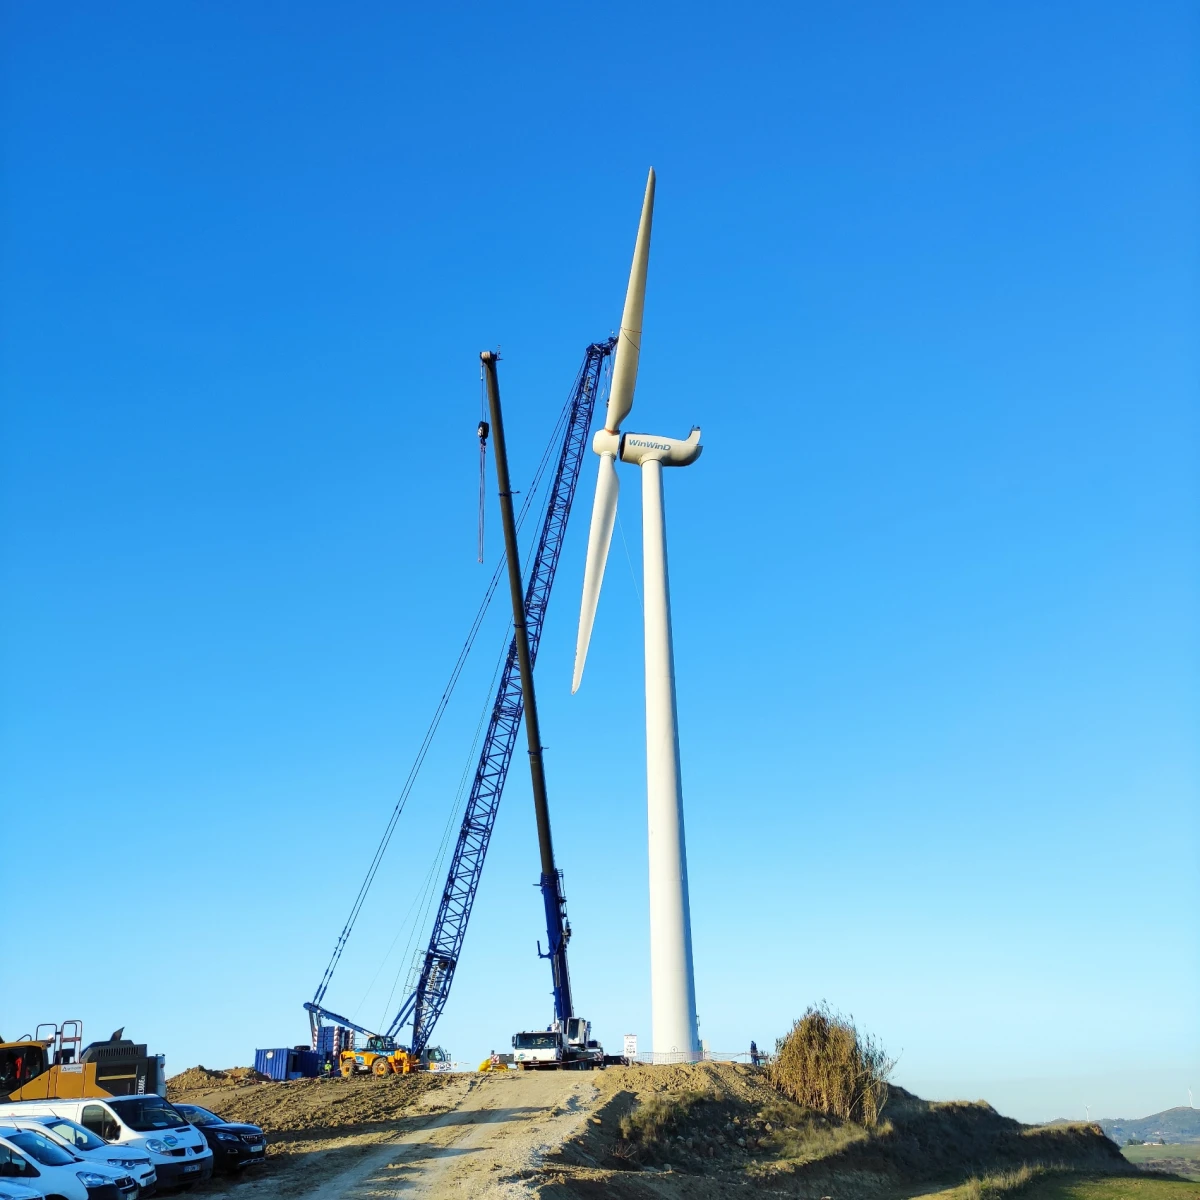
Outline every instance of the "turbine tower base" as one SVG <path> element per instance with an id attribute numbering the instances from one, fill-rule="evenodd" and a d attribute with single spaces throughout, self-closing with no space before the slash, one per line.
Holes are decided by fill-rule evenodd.
<path id="1" fill-rule="evenodd" d="M 680 1055 L 678 1061 L 696 1061 L 700 1055 L 695 996 L 681 777 L 677 732 L 676 703 L 661 461 L 651 459 L 642 461 L 645 634 L 645 662 L 652 1014 L 652 1044 L 656 1060 L 663 1054 Z"/>

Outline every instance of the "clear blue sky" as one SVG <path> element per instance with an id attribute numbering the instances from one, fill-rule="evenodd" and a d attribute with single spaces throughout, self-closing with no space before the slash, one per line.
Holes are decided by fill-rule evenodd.
<path id="1" fill-rule="evenodd" d="M 718 1051 L 769 1044 L 808 1003 L 827 997 L 901 1054 L 896 1080 L 928 1096 L 983 1096 L 1017 1117 L 1140 1115 L 1200 1092 L 1198 724 L 1198 16 L 1192 3 L 735 5 L 3 4 L 2 621 L 6 929 L 0 1034 L 76 1015 L 99 1037 L 120 1024 L 181 1067 L 247 1062 L 254 1048 L 305 1040 L 304 1012 L 475 607 L 487 572 L 474 562 L 479 350 L 499 345 L 516 474 L 527 478 L 587 345 L 617 324 L 646 168 L 660 181 L 635 427 L 676 435 L 703 426 L 705 457 L 667 480 L 700 1031 Z M 538 664 L 553 811 L 570 904 L 576 996 L 606 1042 L 649 1029 L 640 610 L 618 537 L 583 691 L 568 691 L 593 465 L 588 462 Z M 528 779 L 511 777 L 441 1042 L 470 1060 L 550 1015 Z M 329 999 L 373 1025 L 384 1016 L 408 938 L 403 918 L 435 854 L 504 631 L 498 610 L 412 801 Z M 637 479 L 626 474 L 622 531 L 638 563 Z"/>

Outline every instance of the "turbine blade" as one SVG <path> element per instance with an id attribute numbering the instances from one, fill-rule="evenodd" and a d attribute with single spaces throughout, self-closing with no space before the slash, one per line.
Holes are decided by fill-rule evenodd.
<path id="1" fill-rule="evenodd" d="M 602 452 L 589 534 L 572 688 L 572 695 L 579 689 L 586 660 L 617 511 L 619 484 L 614 455 Z"/>
<path id="2" fill-rule="evenodd" d="M 652 167 L 649 172 L 626 296 L 608 401 L 605 428 L 615 433 L 632 408 L 640 355 L 644 301 L 648 267 L 655 188 L 655 174 Z"/>

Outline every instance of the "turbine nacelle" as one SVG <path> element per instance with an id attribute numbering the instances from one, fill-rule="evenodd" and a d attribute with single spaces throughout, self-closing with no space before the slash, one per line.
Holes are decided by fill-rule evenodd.
<path id="1" fill-rule="evenodd" d="M 617 434 L 603 428 L 594 435 L 592 446 L 593 452 L 636 465 L 649 461 L 659 461 L 664 466 L 686 466 L 695 461 L 703 450 L 699 442 L 701 432 L 698 427 L 693 427 L 687 439 L 682 439 L 639 433 Z"/>
<path id="2" fill-rule="evenodd" d="M 621 437 L 620 457 L 623 462 L 639 465 L 651 461 L 658 461 L 664 466 L 685 466 L 694 462 L 703 451 L 700 442 L 701 430 L 697 427 L 693 427 L 687 439 L 681 439 L 638 433 L 626 433 Z"/>

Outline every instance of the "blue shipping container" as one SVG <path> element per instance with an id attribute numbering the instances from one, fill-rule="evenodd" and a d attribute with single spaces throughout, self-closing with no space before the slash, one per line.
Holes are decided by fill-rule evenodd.
<path id="1" fill-rule="evenodd" d="M 256 1049 L 254 1069 L 273 1080 L 280 1081 L 288 1079 L 300 1069 L 295 1062 L 297 1052 L 292 1048 Z"/>
<path id="2" fill-rule="evenodd" d="M 288 1048 L 256 1049 L 255 1056 L 255 1069 L 272 1080 L 279 1081 L 304 1077 L 315 1077 L 320 1074 L 323 1063 L 323 1055 L 310 1050 Z"/>
<path id="3" fill-rule="evenodd" d="M 296 1052 L 297 1063 L 296 1068 L 302 1077 L 315 1078 L 321 1074 L 324 1055 L 312 1050 L 302 1050 Z"/>

